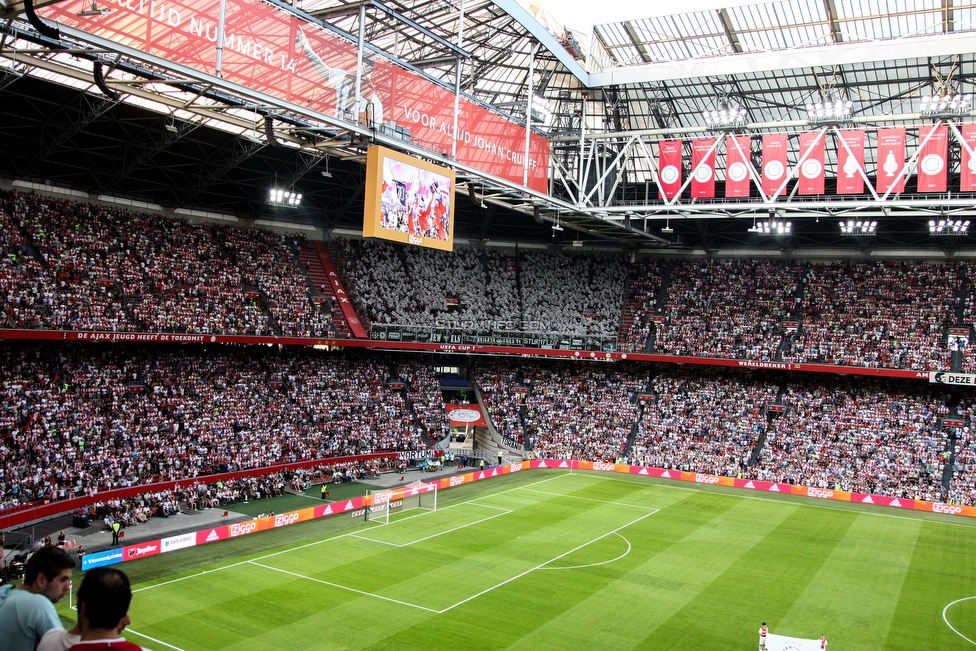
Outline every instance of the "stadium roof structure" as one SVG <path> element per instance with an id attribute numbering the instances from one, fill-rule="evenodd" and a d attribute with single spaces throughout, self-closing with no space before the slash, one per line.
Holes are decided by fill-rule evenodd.
<path id="1" fill-rule="evenodd" d="M 839 130 L 907 127 L 909 151 L 921 140 L 918 127 L 944 123 L 954 131 L 973 115 L 967 108 L 950 115 L 923 114 L 923 98 L 972 94 L 975 64 L 976 4 L 951 0 L 787 0 L 597 25 L 591 38 L 562 27 L 536 6 L 532 13 L 514 0 L 296 1 L 294 6 L 265 1 L 366 43 L 409 69 L 460 89 L 467 97 L 524 124 L 531 109 L 533 127 L 552 141 L 550 190 L 545 195 L 457 164 L 460 193 L 457 230 L 460 237 L 648 249 L 767 250 L 826 247 L 834 249 L 969 248 L 968 235 L 945 237 L 929 231 L 928 220 L 967 220 L 976 215 L 974 193 L 916 193 L 911 179 L 904 193 L 766 197 L 754 187 L 749 198 L 658 199 L 656 151 L 662 140 L 682 140 L 689 161 L 691 140 L 733 132 L 740 135 L 821 131 L 827 144 L 827 171 L 834 174 Z M 0 0 L 0 175 L 141 199 L 149 203 L 245 216 L 277 217 L 264 200 L 270 185 L 301 189 L 304 204 L 281 219 L 330 228 L 357 229 L 361 224 L 364 147 L 376 141 L 441 163 L 452 160 L 417 143 L 388 141 L 369 128 L 280 106 L 267 98 L 66 28 L 33 19 L 25 3 Z M 828 102 L 850 103 L 850 113 L 837 120 L 809 119 L 805 106 Z M 708 123 L 710 112 L 734 107 L 745 115 L 733 128 Z M 958 188 L 961 150 L 954 141 L 949 148 L 949 186 Z M 760 227 L 772 220 L 793 222 L 788 238 Z M 878 222 L 870 231 L 842 232 L 841 221 Z M 865 148 L 865 170 L 877 168 L 874 148 Z M 760 140 L 754 137 L 749 157 L 760 166 Z M 801 156 L 795 144 L 787 155 L 791 169 Z M 715 171 L 725 169 L 719 152 Z"/>

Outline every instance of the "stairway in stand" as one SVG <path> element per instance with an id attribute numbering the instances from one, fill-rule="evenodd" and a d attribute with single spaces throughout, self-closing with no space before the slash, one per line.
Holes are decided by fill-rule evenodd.
<path id="1" fill-rule="evenodd" d="M 312 300 L 317 304 L 324 303 L 332 307 L 332 322 L 339 337 L 345 339 L 352 338 L 351 330 L 342 312 L 339 308 L 336 296 L 326 271 L 321 262 L 318 252 L 314 249 L 299 246 L 298 251 L 299 257 L 306 270 L 313 284 Z"/>

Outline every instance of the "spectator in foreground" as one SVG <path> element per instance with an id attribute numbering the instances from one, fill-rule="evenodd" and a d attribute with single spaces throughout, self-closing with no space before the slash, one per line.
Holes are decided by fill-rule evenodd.
<path id="1" fill-rule="evenodd" d="M 126 574 L 117 569 L 109 567 L 101 567 L 90 570 L 86 575 L 78 592 L 78 624 L 81 631 L 81 641 L 69 648 L 73 651 L 93 651 L 103 649 L 110 649 L 114 651 L 145 651 L 143 648 L 125 640 L 121 635 L 126 626 L 131 622 L 127 614 L 132 597 L 132 591 Z"/>
<path id="2" fill-rule="evenodd" d="M 0 651 L 33 651 L 41 637 L 50 630 L 62 628 L 60 619 L 53 605 L 62 599 L 70 589 L 72 571 L 76 564 L 63 549 L 53 546 L 45 546 L 33 554 L 26 563 L 23 583 L 18 587 L 8 584 L 0 587 Z"/>

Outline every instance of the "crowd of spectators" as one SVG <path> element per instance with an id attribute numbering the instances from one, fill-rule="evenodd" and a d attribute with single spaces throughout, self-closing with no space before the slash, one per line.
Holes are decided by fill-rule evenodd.
<path id="1" fill-rule="evenodd" d="M 645 352 L 651 329 L 650 317 L 656 314 L 659 308 L 658 299 L 664 275 L 664 266 L 661 261 L 649 260 L 631 265 L 627 285 L 625 302 L 618 348 L 625 352 Z"/>
<path id="2" fill-rule="evenodd" d="M 534 455 L 549 458 L 569 458 L 589 460 L 613 460 L 620 457 L 625 448 L 638 414 L 636 395 L 646 381 L 641 378 L 642 367 L 636 366 L 608 367 L 577 363 L 521 364 L 519 386 L 529 387 L 528 393 L 520 394 L 510 390 L 516 385 L 512 373 L 503 366 L 492 370 L 486 365 L 479 367 L 477 374 L 479 385 L 492 396 L 487 403 L 492 409 L 492 419 L 497 429 L 501 423 L 501 432 L 511 440 L 527 443 Z M 519 399 L 524 394 L 523 432 L 517 417 L 520 409 Z"/>
<path id="3" fill-rule="evenodd" d="M 952 458 L 953 463 L 952 476 L 950 481 L 949 500 L 954 503 L 970 506 L 976 506 L 976 402 L 970 397 L 966 397 L 959 403 L 958 412 L 963 419 L 964 425 L 954 428 L 955 442 Z"/>
<path id="4" fill-rule="evenodd" d="M 404 381 L 410 406 L 433 444 L 450 435 L 450 427 L 446 414 L 444 397 L 439 388 L 439 381 L 431 366 L 417 364 L 406 364 L 397 369 L 399 378 Z"/>
<path id="5" fill-rule="evenodd" d="M 895 497 L 939 501 L 945 497 L 942 483 L 945 460 L 946 435 L 938 426 L 939 418 L 947 413 L 946 396 L 922 388 L 911 392 L 887 380 L 857 378 L 828 381 L 817 379 L 790 382 L 783 401 L 788 410 L 785 415 L 774 420 L 757 464 L 749 469 L 750 478 Z"/>
<path id="6" fill-rule="evenodd" d="M 500 362 L 479 365 L 476 376 L 480 391 L 487 410 L 488 417 L 495 429 L 510 447 L 517 448 L 524 447 L 525 439 L 525 430 L 520 414 L 525 402 L 529 389 L 521 379 L 521 370 L 518 365 Z"/>
<path id="7" fill-rule="evenodd" d="M 583 335 L 614 336 L 618 334 L 623 301 L 626 266 L 622 257 L 608 254 L 587 255 L 534 251 L 520 255 L 520 266 L 523 318 L 530 322 L 539 323 L 541 331 Z"/>
<path id="8" fill-rule="evenodd" d="M 619 337 L 620 351 L 647 351 L 651 315 L 663 317 L 654 329 L 654 353 L 771 361 L 782 351 L 782 361 L 949 371 L 952 353 L 946 334 L 961 308 L 965 319 L 972 319 L 971 297 L 958 305 L 962 279 L 969 276 L 967 263 L 907 261 L 846 261 L 811 265 L 787 261 L 727 259 L 646 261 L 628 266 L 622 256 L 602 253 L 464 248 L 443 252 L 373 240 L 336 240 L 346 284 L 371 323 L 499 333 L 512 332 Z M 331 318 L 314 304 L 311 283 L 297 255 L 296 240 L 264 231 L 212 224 L 201 225 L 127 210 L 4 190 L 0 195 L 0 291 L 5 299 L 0 321 L 2 327 L 324 337 L 335 333 Z M 976 371 L 976 354 L 964 348 L 962 371 Z M 800 323 L 799 330 L 786 330 L 782 321 L 793 313 Z M 661 298 L 662 278 L 670 265 L 670 284 Z"/>
<path id="9" fill-rule="evenodd" d="M 4 264 L 0 279 L 7 306 L 3 314 L 3 326 L 76 330 L 133 331 L 267 335 L 276 332 L 298 336 L 320 336 L 328 331 L 329 318 L 322 316 L 311 301 L 309 284 L 290 239 L 264 231 L 211 224 L 196 225 L 178 220 L 30 194 L 4 192 L 0 194 L 0 219 Z"/>
<path id="10" fill-rule="evenodd" d="M 608 255 L 574 255 L 563 253 L 534 251 L 515 255 L 495 250 L 461 249 L 451 252 L 403 247 L 377 240 L 337 240 L 336 244 L 349 289 L 366 312 L 371 323 L 478 331 L 510 331 L 615 336 L 619 327 L 626 267 L 621 257 Z"/>
<path id="11" fill-rule="evenodd" d="M 657 375 L 652 380 L 649 392 L 655 399 L 644 406 L 643 415 L 629 458 L 634 464 L 735 477 L 747 467 L 757 443 L 767 426 L 765 408 L 775 400 L 778 388 L 776 383 L 763 376 L 704 368 L 702 369 L 671 371 Z"/>
<path id="12" fill-rule="evenodd" d="M 947 327 L 954 323 L 959 271 L 956 263 L 933 264 L 924 262 L 894 261 L 863 262 L 847 261 L 811 266 L 807 272 L 802 315 L 802 332 L 792 336 L 784 346 L 783 360 L 794 362 L 811 362 L 857 366 L 903 368 L 915 370 L 950 370 L 951 355 L 947 342 Z"/>
<path id="13" fill-rule="evenodd" d="M 51 346 L 13 344 L 0 346 L 0 509 L 41 499 L 56 500 L 90 493 L 100 488 L 121 487 L 311 459 L 426 447 L 423 430 L 415 423 L 401 393 L 388 389 L 389 361 L 379 357 L 350 354 L 331 354 L 304 349 L 232 348 L 201 348 L 189 357 L 179 348 L 146 348 L 134 346 Z M 420 363 L 405 360 L 397 364 L 401 370 Z"/>
<path id="14" fill-rule="evenodd" d="M 801 267 L 798 263 L 737 259 L 703 259 L 675 261 L 667 294 L 665 322 L 657 329 L 655 351 L 667 354 L 703 357 L 716 357 L 770 361 L 776 357 L 784 331 L 782 321 L 794 311 Z"/>

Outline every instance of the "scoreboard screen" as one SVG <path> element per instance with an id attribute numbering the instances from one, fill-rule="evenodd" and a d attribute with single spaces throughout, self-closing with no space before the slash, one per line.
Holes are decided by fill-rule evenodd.
<path id="1" fill-rule="evenodd" d="M 455 173 L 451 170 L 380 146 L 372 146 L 367 153 L 367 175 L 363 233 L 365 237 L 373 237 L 448 251 L 453 250 Z"/>

